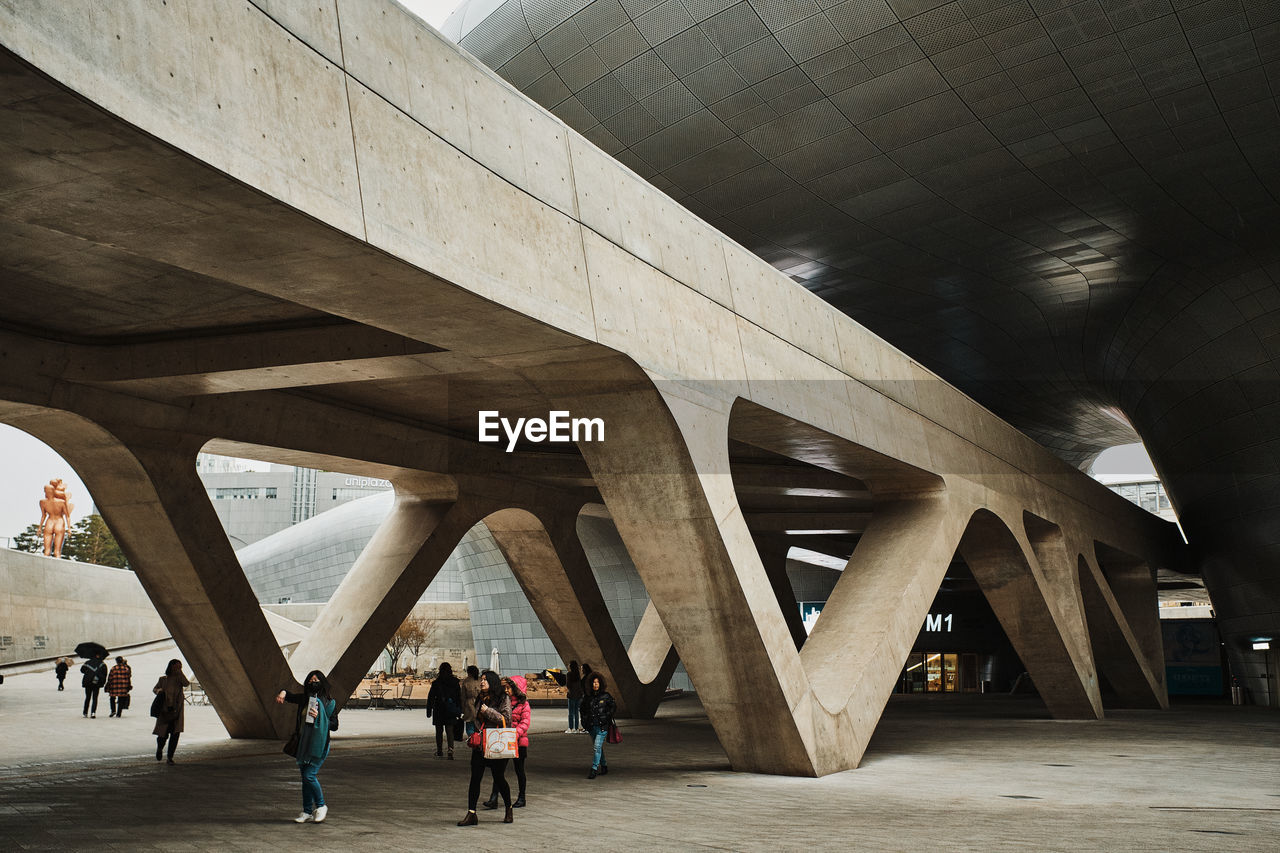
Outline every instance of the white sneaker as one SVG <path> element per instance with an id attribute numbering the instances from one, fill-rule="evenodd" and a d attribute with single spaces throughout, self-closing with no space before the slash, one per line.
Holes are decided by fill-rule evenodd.
<path id="1" fill-rule="evenodd" d="M 313 819 L 315 823 L 323 822 L 327 816 L 328 808 L 326 804 L 318 807 L 314 813 Z"/>
<path id="2" fill-rule="evenodd" d="M 295 818 L 293 822 L 301 824 L 310 821 L 312 818 L 312 814 L 305 811 L 303 811 Z"/>
<path id="3" fill-rule="evenodd" d="M 571 728 L 567 728 L 564 733 L 575 733 L 576 731 L 577 730 Z"/>

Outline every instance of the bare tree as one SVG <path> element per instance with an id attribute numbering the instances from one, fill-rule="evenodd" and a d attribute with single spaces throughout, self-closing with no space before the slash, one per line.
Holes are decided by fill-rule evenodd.
<path id="1" fill-rule="evenodd" d="M 410 624 L 410 620 L 406 620 L 396 630 L 386 643 L 385 649 L 389 657 L 391 674 L 395 674 L 399 668 L 400 658 L 409 647 L 414 630 Z"/>
<path id="2" fill-rule="evenodd" d="M 413 655 L 415 671 L 419 669 L 419 656 L 423 649 L 429 647 L 437 629 L 437 621 L 423 616 L 417 617 L 409 616 L 404 625 L 409 627 L 407 648 Z"/>
<path id="3" fill-rule="evenodd" d="M 416 670 L 418 655 L 428 644 L 436 628 L 435 620 L 419 617 L 409 616 L 398 628 L 387 642 L 385 647 L 390 659 L 392 675 L 399 669 L 400 658 L 407 650 L 414 654 L 414 666 Z"/>

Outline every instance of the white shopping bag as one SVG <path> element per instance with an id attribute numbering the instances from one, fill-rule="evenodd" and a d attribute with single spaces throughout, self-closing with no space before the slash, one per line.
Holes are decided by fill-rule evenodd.
<path id="1" fill-rule="evenodd" d="M 515 728 L 484 728 L 485 735 L 484 758 L 489 759 L 496 759 L 515 758 L 518 754 L 518 736 Z"/>

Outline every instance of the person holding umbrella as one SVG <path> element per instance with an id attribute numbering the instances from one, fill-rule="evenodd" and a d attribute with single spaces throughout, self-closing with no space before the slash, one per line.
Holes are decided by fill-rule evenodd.
<path id="1" fill-rule="evenodd" d="M 96 718 L 96 710 L 100 689 L 106 685 L 108 668 L 105 662 L 107 650 L 98 643 L 82 643 L 76 647 L 77 654 L 88 659 L 81 667 L 82 685 L 85 691 L 85 698 L 82 716 Z"/>

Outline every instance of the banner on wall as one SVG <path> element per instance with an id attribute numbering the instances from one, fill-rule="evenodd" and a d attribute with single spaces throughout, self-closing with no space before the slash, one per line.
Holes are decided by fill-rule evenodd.
<path id="1" fill-rule="evenodd" d="M 1210 621 L 1173 619 L 1161 621 L 1166 667 L 1166 686 L 1170 695 L 1221 695 L 1224 691 L 1220 641 L 1215 624 Z"/>

